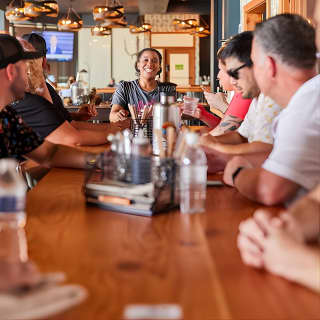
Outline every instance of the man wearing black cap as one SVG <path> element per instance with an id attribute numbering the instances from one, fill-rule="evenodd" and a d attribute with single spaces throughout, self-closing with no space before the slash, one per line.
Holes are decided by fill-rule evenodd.
<path id="1" fill-rule="evenodd" d="M 38 52 L 25 52 L 17 39 L 8 35 L 0 34 L 0 136 L 0 158 L 25 156 L 47 167 L 58 166 L 67 167 L 84 168 L 86 163 L 87 155 L 83 152 L 68 147 L 57 145 L 41 140 L 33 130 L 29 128 L 9 105 L 14 101 L 23 98 L 26 86 L 27 77 L 25 60 L 30 59 L 36 59 L 40 56 Z"/>
<path id="2" fill-rule="evenodd" d="M 95 107 L 91 109 L 90 105 L 84 105 L 80 108 L 78 112 L 69 112 L 65 109 L 60 97 L 56 92 L 53 86 L 47 81 L 47 86 L 52 99 L 57 110 L 67 121 L 71 122 L 72 120 L 79 121 L 87 120 L 94 116 L 96 112 Z M 45 39 L 37 33 L 28 33 L 30 34 L 25 34 L 21 37 L 31 44 L 37 51 L 41 53 L 42 61 L 42 66 L 44 73 L 47 73 L 50 69 L 49 65 L 46 58 L 47 50 Z"/>
<path id="3" fill-rule="evenodd" d="M 71 146 L 80 145 L 98 145 L 105 144 L 107 135 L 112 132 L 119 130 L 117 126 L 95 125 L 99 128 L 85 127 L 80 127 L 69 119 L 69 114 L 65 109 L 59 96 L 51 86 L 45 83 L 43 72 L 43 61 L 41 66 L 41 60 L 34 62 L 26 62 L 30 65 L 28 79 L 29 83 L 35 90 L 26 92 L 24 99 L 17 102 L 12 105 L 16 112 L 21 116 L 25 123 L 29 126 L 43 139 L 56 144 L 62 144 Z M 29 43 L 21 39 L 20 42 L 25 49 L 34 51 L 34 47 Z M 46 51 L 41 43 L 37 42 L 37 47 L 42 55 Z M 42 38 L 38 35 L 33 35 L 31 39 L 35 44 L 34 39 Z M 40 85 L 39 90 L 35 87 Z"/>

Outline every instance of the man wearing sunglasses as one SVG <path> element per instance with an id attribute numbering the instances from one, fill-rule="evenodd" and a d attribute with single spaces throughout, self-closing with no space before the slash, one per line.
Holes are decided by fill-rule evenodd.
<path id="1" fill-rule="evenodd" d="M 242 194 L 253 200 L 269 205 L 291 202 L 316 186 L 320 180 L 320 114 L 319 110 L 320 100 L 320 77 L 316 72 L 316 56 L 315 31 L 311 24 L 299 15 L 281 14 L 268 20 L 256 27 L 252 49 L 252 59 L 254 63 L 254 72 L 259 86 L 263 92 L 271 97 L 285 109 L 274 122 L 273 131 L 275 143 L 272 152 L 261 165 L 251 167 L 250 158 L 240 157 L 235 157 L 227 164 L 224 174 L 224 179 L 227 184 L 235 186 Z"/>
<path id="2" fill-rule="evenodd" d="M 252 68 L 253 64 L 250 56 L 251 52 L 253 33 L 249 31 L 234 36 L 228 43 L 221 56 L 226 66 L 228 75 L 232 78 L 231 83 L 242 95 L 244 99 L 249 98 L 253 99 L 248 112 L 240 127 L 237 131 L 218 136 L 205 135 L 201 137 L 200 143 L 204 147 L 207 154 L 209 171 L 212 172 L 223 170 L 227 162 L 235 155 L 257 153 L 261 153 L 265 156 L 272 150 L 273 140 L 271 129 L 273 119 L 281 112 L 281 107 L 274 103 L 270 98 L 260 94 L 260 90 L 256 82 Z"/>

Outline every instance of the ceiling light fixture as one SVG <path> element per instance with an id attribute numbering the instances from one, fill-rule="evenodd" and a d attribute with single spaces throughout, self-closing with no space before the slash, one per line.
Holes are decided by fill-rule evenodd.
<path id="1" fill-rule="evenodd" d="M 105 5 L 95 6 L 93 9 L 93 17 L 95 21 L 112 20 L 116 20 L 122 18 L 124 15 L 124 8 L 121 4 L 119 0 L 106 0 L 106 4 Z"/>
<path id="2" fill-rule="evenodd" d="M 97 25 L 91 28 L 91 34 L 94 36 L 108 36 L 112 34 L 112 29 L 107 26 Z"/>
<path id="3" fill-rule="evenodd" d="M 6 19 L 10 22 L 23 21 L 28 20 L 31 18 L 27 16 L 26 16 L 24 12 L 24 5 L 25 5 L 23 0 L 12 0 L 8 5 L 5 12 Z"/>
<path id="4" fill-rule="evenodd" d="M 172 23 L 174 24 L 177 29 L 182 30 L 186 30 L 194 28 L 196 26 L 198 26 L 198 21 L 195 19 L 185 19 L 187 20 L 179 19 L 174 19 Z"/>
<path id="5" fill-rule="evenodd" d="M 53 0 L 27 0 L 25 1 L 24 12 L 25 16 L 32 18 L 35 18 L 40 16 L 44 16 L 57 17 L 59 12 L 59 7 L 57 1 Z"/>
<path id="6" fill-rule="evenodd" d="M 141 16 L 138 18 L 138 22 L 137 25 L 130 25 L 129 27 L 130 33 L 135 34 L 140 33 L 151 32 L 152 26 L 151 24 L 144 22 L 144 18 L 145 17 Z"/>
<path id="7" fill-rule="evenodd" d="M 199 37 L 206 37 L 211 34 L 210 33 L 209 27 L 205 21 L 200 17 L 200 21 L 202 21 L 203 25 L 199 24 L 199 22 L 195 19 L 185 19 L 187 20 L 179 19 L 173 19 L 172 23 L 178 31 L 179 30 L 184 31 L 188 31 L 189 33 L 190 34 Z"/>
<path id="8" fill-rule="evenodd" d="M 58 21 L 58 29 L 64 31 L 78 31 L 82 28 L 83 22 L 83 21 L 81 18 L 73 8 L 72 5 L 72 1 L 74 0 L 70 0 L 70 6 L 68 10 L 67 16 L 63 18 Z"/>

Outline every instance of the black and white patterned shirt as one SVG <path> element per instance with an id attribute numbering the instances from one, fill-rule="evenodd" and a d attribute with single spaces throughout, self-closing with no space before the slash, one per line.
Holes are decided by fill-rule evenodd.
<path id="1" fill-rule="evenodd" d="M 43 142 L 33 130 L 26 125 L 23 121 L 11 107 L 7 106 L 2 110 L 0 112 L 0 158 L 11 157 L 19 158 L 35 149 L 43 143 Z"/>

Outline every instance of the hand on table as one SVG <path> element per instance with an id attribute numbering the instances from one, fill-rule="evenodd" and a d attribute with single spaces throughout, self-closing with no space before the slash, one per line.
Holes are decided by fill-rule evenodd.
<path id="1" fill-rule="evenodd" d="M 216 138 L 212 136 L 209 134 L 202 134 L 199 140 L 199 144 L 205 152 L 206 153 L 208 168 L 208 172 L 211 173 L 215 173 L 220 171 L 224 169 L 226 164 L 226 155 L 223 154 L 215 150 L 215 146 L 217 145 Z"/>
<path id="2" fill-rule="evenodd" d="M 248 168 L 252 168 L 252 164 L 246 159 L 243 157 L 239 156 L 235 156 L 227 163 L 224 172 L 223 180 L 227 185 L 231 186 L 235 186 L 234 185 L 232 177 L 237 168 L 241 167 Z"/>
<path id="3" fill-rule="evenodd" d="M 305 246 L 296 240 L 297 236 L 290 232 L 288 222 L 290 218 L 288 213 L 284 213 L 278 217 L 272 217 L 268 211 L 264 210 L 257 210 L 254 214 L 252 218 L 246 220 L 240 224 L 239 229 L 240 232 L 238 236 L 237 242 L 243 262 L 248 265 L 258 268 L 264 268 L 272 273 L 286 278 L 290 280 L 295 280 L 294 271 L 295 268 L 303 268 L 303 257 Z"/>
<path id="4" fill-rule="evenodd" d="M 4 291 L 26 286 L 26 287 L 30 286 L 30 287 L 35 285 L 41 281 L 42 277 L 36 266 L 31 261 L 25 262 L 20 262 L 12 263 L 4 261 L 0 261 L 0 291 Z"/>

